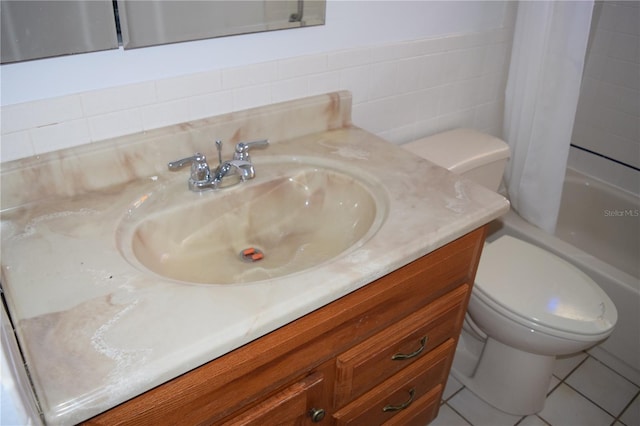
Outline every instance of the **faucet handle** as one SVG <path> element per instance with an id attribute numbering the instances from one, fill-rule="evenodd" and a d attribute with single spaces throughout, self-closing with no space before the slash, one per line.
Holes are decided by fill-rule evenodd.
<path id="1" fill-rule="evenodd" d="M 189 164 L 197 164 L 206 163 L 206 157 L 202 154 L 196 153 L 192 156 L 168 163 L 168 168 L 171 170 L 176 170 L 181 168 Z"/>
<path id="2" fill-rule="evenodd" d="M 191 165 L 191 175 L 189 181 L 189 187 L 191 188 L 203 185 L 209 182 L 211 178 L 209 166 L 204 155 L 196 152 L 193 156 L 172 162 L 168 163 L 169 170 L 177 170 L 189 164 Z"/>
<path id="3" fill-rule="evenodd" d="M 233 159 L 236 160 L 250 161 L 249 150 L 253 148 L 258 148 L 265 147 L 269 145 L 268 138 L 263 140 L 259 140 L 250 142 L 241 142 L 236 145 Z"/>

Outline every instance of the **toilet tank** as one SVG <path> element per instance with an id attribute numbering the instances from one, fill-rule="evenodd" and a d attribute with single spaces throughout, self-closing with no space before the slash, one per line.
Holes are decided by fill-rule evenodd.
<path id="1" fill-rule="evenodd" d="M 497 191 L 504 171 L 505 164 L 509 157 L 509 146 L 499 138 L 471 129 L 455 129 L 407 143 L 401 146 L 413 153 L 455 173 L 460 174 L 493 191 Z"/>

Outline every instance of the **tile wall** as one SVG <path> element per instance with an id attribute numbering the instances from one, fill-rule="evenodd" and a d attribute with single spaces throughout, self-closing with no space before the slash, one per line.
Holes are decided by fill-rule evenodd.
<path id="1" fill-rule="evenodd" d="M 353 123 L 397 143 L 402 143 L 424 135 L 459 126 L 468 126 L 497 135 L 501 134 L 504 91 L 512 37 L 512 28 L 501 28 L 482 32 L 454 35 L 304 56 L 141 83 L 2 107 L 1 113 L 1 138 L 0 162 L 8 161 L 205 117 L 342 89 L 350 90 L 354 96 Z"/>
<path id="2" fill-rule="evenodd" d="M 590 41 L 586 60 L 583 80 L 572 140 L 573 144 L 625 163 L 640 169 L 640 2 L 618 1 L 596 2 L 594 10 Z M 570 154 L 569 165 L 640 195 L 640 172 L 573 147 Z"/>

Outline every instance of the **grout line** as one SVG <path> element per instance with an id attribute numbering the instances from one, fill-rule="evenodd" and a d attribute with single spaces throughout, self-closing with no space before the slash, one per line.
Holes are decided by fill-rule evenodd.
<path id="1" fill-rule="evenodd" d="M 599 359 L 596 357 L 589 354 L 589 357 L 593 358 L 596 361 L 614 373 L 618 376 L 622 378 L 626 381 L 630 383 L 635 387 L 640 389 L 640 385 L 639 385 L 635 383 L 631 380 L 615 370 L 604 362 Z"/>
<path id="2" fill-rule="evenodd" d="M 623 408 L 618 416 L 614 416 L 615 418 L 613 422 L 612 421 L 612 425 L 615 425 L 616 421 L 623 425 L 626 425 L 620 418 L 632 404 L 635 400 L 640 398 L 640 390 L 638 390 L 635 395 L 624 408 Z"/>
<path id="3" fill-rule="evenodd" d="M 591 357 L 589 354 L 583 351 L 587 356 L 572 369 L 563 377 L 558 377 L 558 376 L 554 374 L 553 377 L 556 377 L 559 381 L 552 389 L 547 392 L 545 400 L 559 387 L 579 368 Z M 568 383 L 567 386 L 569 386 Z"/>
<path id="4" fill-rule="evenodd" d="M 473 426 L 474 424 L 473 422 L 468 419 L 463 415 L 459 412 L 452 406 L 447 403 L 446 405 L 459 416 L 466 422 L 470 425 Z M 461 390 L 465 388 L 463 386 L 463 388 Z M 461 391 L 456 392 L 457 393 Z"/>
<path id="5" fill-rule="evenodd" d="M 461 386 L 460 389 L 459 389 L 447 398 L 447 399 L 445 402 L 451 401 L 450 400 L 464 389 L 465 389 L 465 386 Z"/>
<path id="6" fill-rule="evenodd" d="M 570 383 L 563 382 L 565 385 L 583 397 L 590 403 L 601 409 L 603 411 L 615 419 L 617 416 L 614 414 L 610 412 L 598 404 L 586 395 L 581 392 L 577 389 L 569 384 Z"/>
<path id="7" fill-rule="evenodd" d="M 624 412 L 640 393 L 640 388 L 636 393 L 634 397 L 630 399 L 629 403 L 617 414 L 612 413 L 600 405 L 571 385 L 565 381 L 567 379 L 584 363 L 590 358 L 607 368 L 612 372 L 619 376 L 625 378 L 614 370 L 596 358 L 589 355 L 561 381 L 559 385 L 554 388 L 554 390 L 561 384 L 563 383 L 570 388 L 586 399 L 586 400 L 614 418 L 612 425 L 616 423 Z M 625 424 L 624 423 L 620 421 L 621 424 Z"/>
<path id="8" fill-rule="evenodd" d="M 586 357 L 581 361 L 563 377 L 559 377 L 555 374 L 553 375 L 557 378 L 562 382 L 574 373 L 581 365 L 585 363 L 587 359 L 591 357 L 592 356 L 588 353 L 584 351 L 580 352 L 586 355 Z"/>

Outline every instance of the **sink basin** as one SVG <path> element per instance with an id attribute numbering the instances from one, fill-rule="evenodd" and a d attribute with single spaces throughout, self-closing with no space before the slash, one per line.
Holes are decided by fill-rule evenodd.
<path id="1" fill-rule="evenodd" d="M 258 178 L 227 189 L 197 193 L 188 191 L 184 179 L 146 194 L 134 203 L 119 227 L 118 239 L 121 252 L 134 265 L 168 279 L 181 282 L 201 284 L 232 284 L 253 282 L 290 275 L 325 263 L 362 245 L 380 228 L 386 212 L 385 196 L 376 193 L 376 188 L 351 173 L 332 167 L 314 165 L 307 162 L 298 163 L 276 163 L 256 165 Z"/>

